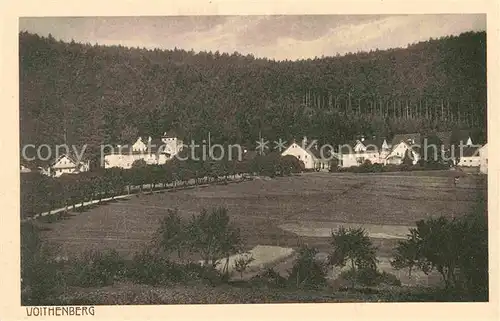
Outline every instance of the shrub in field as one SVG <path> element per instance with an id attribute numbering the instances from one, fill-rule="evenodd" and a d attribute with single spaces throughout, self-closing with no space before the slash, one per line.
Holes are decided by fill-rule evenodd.
<path id="1" fill-rule="evenodd" d="M 326 285 L 326 273 L 324 265 L 316 260 L 315 256 L 319 252 L 314 248 L 310 248 L 306 246 L 302 246 L 299 250 L 297 258 L 292 269 L 289 274 L 288 279 L 289 284 L 299 288 L 318 288 Z"/>
<path id="2" fill-rule="evenodd" d="M 188 243 L 188 235 L 186 226 L 178 214 L 178 211 L 169 209 L 166 216 L 160 220 L 160 226 L 154 238 L 155 246 L 160 250 L 168 255 L 175 253 L 179 259 L 182 259 Z"/>
<path id="3" fill-rule="evenodd" d="M 243 274 L 247 269 L 250 263 L 255 260 L 251 254 L 246 253 L 242 255 L 235 260 L 234 267 L 236 271 L 240 273 L 240 278 L 243 279 Z"/>
<path id="4" fill-rule="evenodd" d="M 299 173 L 302 171 L 303 163 L 295 157 L 290 155 L 286 155 L 279 158 L 279 165 L 282 173 L 287 176 L 292 174 L 293 173 Z"/>
<path id="5" fill-rule="evenodd" d="M 66 277 L 68 284 L 76 286 L 87 287 L 111 285 L 116 280 L 125 278 L 125 260 L 114 250 L 103 252 L 92 250 L 84 252 L 80 257 L 71 260 L 66 263 Z"/>
<path id="6" fill-rule="evenodd" d="M 287 279 L 282 276 L 278 273 L 272 268 L 269 268 L 255 276 L 250 280 L 250 283 L 259 286 L 264 286 L 282 288 L 286 286 L 287 284 Z"/>
<path id="7" fill-rule="evenodd" d="M 331 239 L 331 243 L 333 250 L 328 257 L 328 263 L 334 266 L 344 267 L 349 262 L 350 266 L 353 271 L 364 269 L 376 270 L 377 259 L 376 258 L 376 249 L 373 245 L 365 230 L 361 228 L 353 228 L 345 229 L 344 227 L 340 227 L 337 231 L 332 232 Z M 355 280 L 353 278 L 352 285 L 354 287 Z"/>
<path id="8" fill-rule="evenodd" d="M 411 229 L 410 233 L 405 241 L 399 242 L 397 246 L 394 249 L 393 259 L 391 261 L 392 268 L 399 269 L 397 270 L 407 268 L 408 270 L 408 275 L 411 279 L 411 274 L 414 269 L 419 267 L 419 259 L 420 253 L 418 237 L 416 229 Z M 428 272 L 428 269 L 425 265 L 420 268 L 424 271 Z"/>
<path id="9" fill-rule="evenodd" d="M 166 259 L 154 253 L 150 249 L 145 249 L 140 252 L 135 254 L 133 258 L 127 267 L 127 277 L 135 283 L 155 285 L 165 284 L 169 279 L 170 262 Z"/>
<path id="10" fill-rule="evenodd" d="M 368 267 L 358 269 L 350 269 L 342 272 L 340 275 L 341 278 L 351 282 L 357 283 L 364 286 L 376 286 L 382 284 L 397 286 L 401 286 L 401 281 L 393 274 L 388 273 L 384 271 L 382 273 L 376 269 Z"/>

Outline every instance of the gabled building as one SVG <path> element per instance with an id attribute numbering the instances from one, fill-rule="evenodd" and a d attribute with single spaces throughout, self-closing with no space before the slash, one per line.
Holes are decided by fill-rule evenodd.
<path id="1" fill-rule="evenodd" d="M 330 162 L 329 155 L 322 155 L 321 151 L 316 146 L 312 146 L 309 148 L 307 139 L 305 136 L 302 141 L 302 145 L 297 144 L 295 141 L 280 155 L 285 156 L 290 155 L 296 157 L 299 161 L 303 162 L 305 169 L 313 169 L 325 171 L 329 170 Z"/>
<path id="2" fill-rule="evenodd" d="M 345 167 L 358 166 L 368 161 L 373 164 L 385 164 L 385 159 L 390 151 L 390 146 L 385 138 L 378 139 L 374 137 L 371 139 L 366 139 L 363 137 L 349 144 L 340 147 L 338 152 L 338 156 L 341 167 Z"/>
<path id="3" fill-rule="evenodd" d="M 385 164 L 399 165 L 403 163 L 405 156 L 408 152 L 412 160 L 412 164 L 416 164 L 421 158 L 420 144 L 421 142 L 421 134 L 417 133 L 410 134 L 399 134 L 395 135 L 392 141 L 392 149 L 388 154 L 386 158 Z"/>
<path id="4" fill-rule="evenodd" d="M 63 154 L 56 159 L 50 167 L 49 174 L 51 176 L 58 177 L 64 174 L 77 174 L 83 172 L 89 171 L 89 162 L 81 162 L 66 154 Z"/>

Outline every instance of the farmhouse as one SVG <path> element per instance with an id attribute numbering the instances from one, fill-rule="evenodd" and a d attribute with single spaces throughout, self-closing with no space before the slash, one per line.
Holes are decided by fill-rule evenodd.
<path id="1" fill-rule="evenodd" d="M 296 157 L 300 161 L 304 162 L 304 168 L 306 169 L 329 170 L 330 159 L 319 150 L 316 145 L 308 146 L 307 136 L 302 139 L 302 146 L 298 144 L 295 141 L 280 155 L 285 156 L 290 155 Z M 326 154 L 326 151 L 323 152 Z"/>
<path id="2" fill-rule="evenodd" d="M 399 134 L 395 135 L 392 141 L 392 149 L 388 155 L 387 155 L 385 164 L 399 165 L 403 163 L 404 158 L 408 151 L 411 158 L 413 164 L 416 164 L 421 157 L 420 154 L 420 150 L 419 146 L 421 141 L 421 134 L 417 133 L 410 134 Z"/>
<path id="3" fill-rule="evenodd" d="M 58 177 L 64 174 L 77 174 L 81 172 L 89 171 L 89 162 L 80 162 L 75 159 L 67 154 L 62 154 L 64 155 L 59 156 L 55 161 L 49 168 L 48 174 L 51 176 Z"/>
<path id="4" fill-rule="evenodd" d="M 169 133 L 165 132 L 160 139 L 154 139 L 150 137 L 145 141 L 140 136 L 131 146 L 127 145 L 117 145 L 109 154 L 104 157 L 104 167 L 107 168 L 117 167 L 126 169 L 131 168 L 135 160 L 143 160 L 150 165 L 157 164 L 159 165 L 164 164 L 171 159 L 181 151 L 183 146 L 183 142 L 175 132 L 171 131 Z"/>
<path id="5" fill-rule="evenodd" d="M 373 164 L 385 164 L 385 160 L 390 151 L 390 147 L 385 138 L 377 139 L 374 137 L 371 139 L 365 139 L 363 136 L 362 138 L 349 145 L 342 146 L 339 150 L 339 156 L 340 166 L 345 167 L 358 166 L 368 161 Z M 354 148 L 350 147 L 354 145 Z"/>

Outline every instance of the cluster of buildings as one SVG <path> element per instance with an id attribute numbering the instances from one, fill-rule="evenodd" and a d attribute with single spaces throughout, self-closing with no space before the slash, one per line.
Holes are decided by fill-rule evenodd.
<path id="1" fill-rule="evenodd" d="M 425 151 L 422 147 L 435 144 L 435 151 L 444 158 L 449 159 L 455 166 L 477 168 L 483 173 L 487 173 L 487 165 L 488 159 L 487 144 L 482 145 L 473 141 L 470 131 L 459 131 L 454 134 L 450 132 L 438 132 L 433 135 L 435 140 L 418 133 L 404 134 L 397 134 L 389 141 L 384 138 L 373 137 L 369 139 L 362 136 L 353 142 L 340 146 L 328 155 L 322 154 L 317 146 L 307 149 L 307 138 L 303 139 L 302 144 L 292 143 L 281 155 L 291 155 L 303 162 L 306 169 L 327 170 L 332 166 L 346 167 L 359 166 L 365 163 L 388 165 L 401 165 L 407 156 L 413 164 L 417 164 L 420 159 L 429 159 L 435 155 L 426 155 L 430 150 Z M 425 138 L 428 138 L 427 143 L 423 143 Z"/>
<path id="2" fill-rule="evenodd" d="M 107 153 L 104 157 L 104 168 L 109 168 L 116 167 L 126 169 L 130 169 L 135 161 L 142 160 L 149 165 L 160 165 L 164 164 L 171 159 L 182 150 L 183 142 L 175 132 L 171 131 L 163 134 L 161 138 L 153 140 L 150 136 L 146 141 L 140 137 L 131 145 L 126 145 L 117 144 L 104 151 Z M 34 167 L 21 163 L 20 172 L 23 173 L 37 171 L 45 175 L 53 177 L 59 177 L 64 174 L 77 174 L 83 172 L 89 171 L 90 167 L 89 161 L 80 161 L 68 154 L 64 154 L 55 159 L 48 167 Z"/>
<path id="3" fill-rule="evenodd" d="M 294 142 L 283 152 L 282 156 L 290 155 L 295 157 L 304 164 L 304 168 L 327 171 L 333 166 L 348 167 L 359 166 L 365 163 L 388 165 L 398 165 L 403 163 L 406 157 L 410 156 L 412 164 L 416 164 L 419 160 L 425 158 L 425 151 L 420 147 L 425 137 L 417 132 L 410 134 L 397 134 L 390 141 L 384 138 L 373 137 L 368 139 L 363 136 L 332 151 L 322 150 L 316 145 L 309 147 L 306 136 L 302 141 L 302 145 Z M 104 168 L 110 168 L 115 167 L 127 169 L 131 168 L 135 161 L 141 160 L 150 165 L 162 165 L 169 161 L 183 149 L 183 141 L 174 131 L 165 132 L 159 139 L 148 138 L 144 141 L 141 136 L 131 145 L 116 145 L 111 148 L 104 157 Z M 447 156 L 455 166 L 477 168 L 483 173 L 487 173 L 487 166 L 488 160 L 487 145 L 474 144 L 470 132 L 462 131 L 455 136 L 450 132 L 439 132 L 434 135 L 439 142 L 440 153 Z M 36 168 L 43 174 L 54 177 L 58 177 L 64 174 L 76 174 L 89 170 L 89 162 L 79 161 L 69 155 L 61 155 L 47 168 Z M 21 173 L 33 170 L 22 164 Z"/>
<path id="4" fill-rule="evenodd" d="M 75 158 L 67 154 L 63 154 L 56 159 L 48 166 L 38 166 L 34 167 L 32 166 L 28 166 L 27 163 L 21 163 L 20 168 L 20 173 L 27 173 L 35 171 L 39 172 L 47 176 L 55 177 L 59 177 L 64 174 L 77 174 L 83 172 L 89 171 L 90 167 L 90 161 L 79 161 Z"/>
<path id="5" fill-rule="evenodd" d="M 144 142 L 140 136 L 131 146 L 127 145 L 117 145 L 113 147 L 109 154 L 104 156 L 104 167 L 107 168 L 117 167 L 127 169 L 131 168 L 133 163 L 138 160 L 144 160 L 147 165 L 160 165 L 164 164 L 171 159 L 181 151 L 183 147 L 183 142 L 174 131 L 168 132 L 170 133 L 165 132 L 160 139 L 153 139 L 150 137 Z"/>

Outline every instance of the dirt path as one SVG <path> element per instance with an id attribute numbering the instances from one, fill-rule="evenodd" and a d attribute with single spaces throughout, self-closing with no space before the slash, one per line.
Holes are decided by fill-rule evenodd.
<path id="1" fill-rule="evenodd" d="M 346 228 L 365 228 L 370 238 L 389 239 L 405 239 L 407 234 L 412 226 L 396 225 L 386 225 L 366 224 L 354 223 L 332 222 L 304 221 L 306 222 L 287 223 L 279 225 L 279 228 L 300 236 L 311 237 L 330 237 L 332 232 L 342 226 Z"/>

